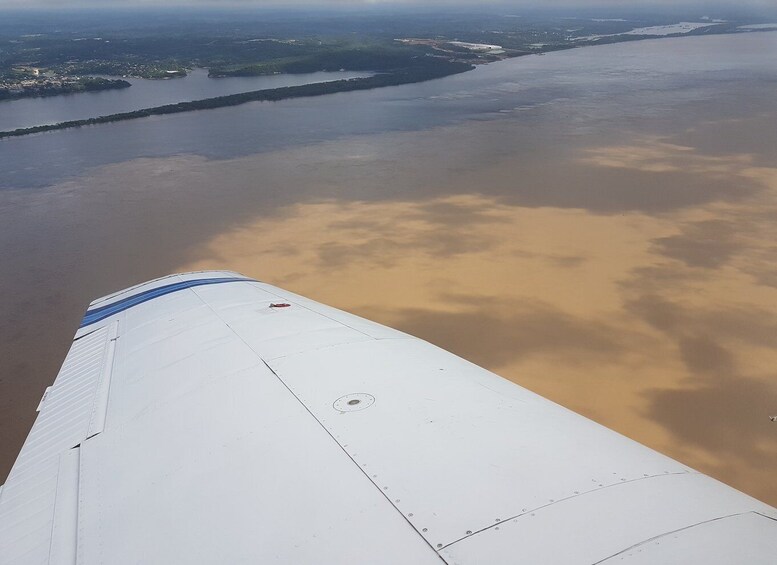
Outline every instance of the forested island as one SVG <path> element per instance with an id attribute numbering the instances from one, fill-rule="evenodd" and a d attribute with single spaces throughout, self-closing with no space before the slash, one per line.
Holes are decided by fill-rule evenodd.
<path id="1" fill-rule="evenodd" d="M 187 102 L 183 102 L 87 119 L 77 120 L 0 132 L 0 139 L 50 131 L 136 119 L 156 115 L 163 115 L 233 106 L 256 101 L 278 101 L 291 98 L 310 97 L 352 91 L 371 89 L 425 81 L 471 70 L 474 66 L 464 63 L 445 61 L 440 61 L 432 64 L 425 64 L 378 74 L 370 77 L 315 83 L 304 85 L 260 90 Z"/>

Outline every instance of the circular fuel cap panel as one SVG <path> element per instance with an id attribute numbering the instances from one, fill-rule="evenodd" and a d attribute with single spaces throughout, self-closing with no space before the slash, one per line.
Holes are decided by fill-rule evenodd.
<path id="1" fill-rule="evenodd" d="M 375 399 L 372 395 L 364 393 L 354 393 L 352 394 L 346 395 L 336 400 L 333 405 L 335 409 L 341 412 L 350 412 L 362 410 L 372 405 L 375 401 Z"/>

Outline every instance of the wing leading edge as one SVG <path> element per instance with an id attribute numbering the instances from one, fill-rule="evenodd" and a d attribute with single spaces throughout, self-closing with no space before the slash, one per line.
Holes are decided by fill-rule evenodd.
<path id="1" fill-rule="evenodd" d="M 777 510 L 421 340 L 235 273 L 210 271 L 172 275 L 98 299 L 90 305 L 59 374 L 41 404 L 40 413 L 0 494 L 0 555 L 10 563 L 203 563 L 220 562 L 341 563 L 664 563 L 772 563 L 777 551 Z"/>

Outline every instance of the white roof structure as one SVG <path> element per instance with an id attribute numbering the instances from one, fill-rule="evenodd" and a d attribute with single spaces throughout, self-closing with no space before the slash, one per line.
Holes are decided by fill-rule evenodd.
<path id="1" fill-rule="evenodd" d="M 164 277 L 99 299 L 90 305 L 57 378 L 41 401 L 40 413 L 0 494 L 0 564 L 251 563 L 316 564 L 566 564 L 777 563 L 777 510 L 424 341 L 231 272 L 195 272 Z"/>

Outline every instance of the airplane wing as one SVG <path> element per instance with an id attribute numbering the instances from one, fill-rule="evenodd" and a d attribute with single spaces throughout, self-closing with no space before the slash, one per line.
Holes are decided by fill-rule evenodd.
<path id="1" fill-rule="evenodd" d="M 197 272 L 168 276 L 101 298 L 90 305 L 58 376 L 42 399 L 37 419 L 0 494 L 0 560 L 3 564 L 256 563 L 311 564 L 566 564 L 777 563 L 777 510 L 422 340 L 231 272 Z"/>

